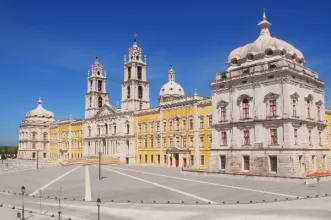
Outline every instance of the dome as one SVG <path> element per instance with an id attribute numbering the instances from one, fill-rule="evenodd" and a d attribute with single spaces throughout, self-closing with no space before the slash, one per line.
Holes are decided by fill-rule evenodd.
<path id="1" fill-rule="evenodd" d="M 169 71 L 169 81 L 163 85 L 159 93 L 160 97 L 165 96 L 184 96 L 184 91 L 182 87 L 175 81 L 175 72 L 172 66 L 172 64 Z"/>
<path id="2" fill-rule="evenodd" d="M 160 96 L 172 95 L 173 96 L 184 96 L 184 91 L 182 87 L 176 82 L 174 81 L 170 81 L 163 85 L 160 91 Z"/>
<path id="3" fill-rule="evenodd" d="M 26 114 L 26 118 L 47 118 L 52 119 L 54 118 L 54 114 L 52 112 L 45 110 L 42 106 L 42 102 L 40 98 L 39 97 L 38 104 L 38 105 L 36 109 L 30 111 Z"/>
<path id="4" fill-rule="evenodd" d="M 263 14 L 263 20 L 258 24 L 261 29 L 261 33 L 257 40 L 244 46 L 237 48 L 231 52 L 228 58 L 228 62 L 229 66 L 237 66 L 247 62 L 265 58 L 266 57 L 270 57 L 278 55 L 283 56 L 288 59 L 293 60 L 302 65 L 305 63 L 304 56 L 300 51 L 290 44 L 284 41 L 271 36 L 269 29 L 271 25 L 266 19 L 265 11 Z"/>

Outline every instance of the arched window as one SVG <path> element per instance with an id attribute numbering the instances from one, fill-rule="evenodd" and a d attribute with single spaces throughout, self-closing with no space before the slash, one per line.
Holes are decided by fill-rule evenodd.
<path id="1" fill-rule="evenodd" d="M 242 119 L 248 119 L 249 117 L 249 102 L 247 98 L 244 98 L 242 102 Z"/>
<path id="2" fill-rule="evenodd" d="M 128 79 L 131 79 L 131 67 L 129 65 L 128 70 Z"/>
<path id="3" fill-rule="evenodd" d="M 89 100 L 89 107 L 92 107 L 92 97 L 90 97 Z"/>
<path id="4" fill-rule="evenodd" d="M 143 90 L 142 86 L 138 86 L 138 98 L 141 99 L 143 98 Z"/>
<path id="5" fill-rule="evenodd" d="M 127 134 L 131 133 L 130 132 L 130 125 L 128 123 L 126 126 L 127 130 Z"/>
<path id="6" fill-rule="evenodd" d="M 138 66 L 138 79 L 141 80 L 142 78 L 142 67 L 140 66 Z"/>
<path id="7" fill-rule="evenodd" d="M 35 140 L 36 140 L 37 132 L 32 132 L 32 139 Z"/>
<path id="8" fill-rule="evenodd" d="M 130 98 L 130 86 L 128 86 L 127 89 L 127 98 Z"/>
<path id="9" fill-rule="evenodd" d="M 109 125 L 105 124 L 105 134 L 108 134 L 108 126 Z"/>
<path id="10" fill-rule="evenodd" d="M 101 108 L 102 106 L 102 100 L 103 102 L 102 97 L 98 97 L 98 107 Z"/>
<path id="11" fill-rule="evenodd" d="M 89 125 L 88 130 L 88 136 L 91 136 L 91 127 Z"/>

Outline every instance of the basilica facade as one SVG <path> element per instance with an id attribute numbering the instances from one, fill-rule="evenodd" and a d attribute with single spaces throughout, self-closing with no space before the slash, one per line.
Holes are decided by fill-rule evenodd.
<path id="1" fill-rule="evenodd" d="M 273 37 L 270 32 L 270 25 L 264 13 L 262 21 L 258 25 L 261 30 L 259 37 L 254 42 L 233 50 L 228 57 L 228 67 L 224 72 L 216 74 L 216 80 L 211 83 L 212 93 L 213 119 L 213 142 L 210 159 L 212 169 L 228 173 L 245 173 L 249 172 L 260 175 L 271 175 L 297 177 L 302 177 L 318 171 L 329 172 L 331 164 L 331 160 L 329 150 L 327 146 L 327 136 L 325 115 L 324 82 L 319 79 L 317 73 L 305 67 L 305 60 L 303 54 L 291 44 Z"/>

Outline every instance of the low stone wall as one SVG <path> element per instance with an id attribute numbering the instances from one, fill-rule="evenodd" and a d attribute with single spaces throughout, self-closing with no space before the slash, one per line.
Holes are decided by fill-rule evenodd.
<path id="1" fill-rule="evenodd" d="M 316 177 L 290 177 L 270 176 L 249 175 L 245 174 L 235 174 L 218 172 L 216 171 L 204 170 L 184 169 L 181 173 L 185 175 L 195 175 L 208 176 L 223 177 L 237 179 L 249 179 L 267 181 L 278 181 L 287 182 L 285 181 L 292 182 L 306 184 L 315 184 L 318 182 L 318 178 Z M 327 175 L 325 176 L 321 176 L 319 177 L 319 182 L 326 182 L 331 181 L 331 175 Z"/>

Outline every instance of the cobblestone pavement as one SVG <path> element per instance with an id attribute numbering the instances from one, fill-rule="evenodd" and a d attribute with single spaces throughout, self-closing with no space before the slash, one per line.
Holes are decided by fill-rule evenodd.
<path id="1" fill-rule="evenodd" d="M 169 219 L 169 215 L 173 219 L 223 219 L 226 215 L 226 219 L 260 219 L 280 219 L 276 216 L 281 216 L 285 219 L 331 219 L 331 196 L 331 183 L 321 183 L 317 185 L 307 185 L 296 183 L 275 181 L 277 182 L 246 179 L 233 179 L 224 177 L 200 176 L 193 176 L 183 175 L 180 169 L 129 165 L 111 165 L 101 167 L 102 180 L 99 180 L 98 166 L 81 166 L 53 167 L 38 169 L 27 167 L 8 166 L 8 169 L 0 165 L 0 204 L 19 207 L 22 202 L 20 191 L 22 185 L 26 187 L 25 197 L 26 207 L 35 211 L 35 216 L 40 210 L 40 192 L 42 192 L 42 209 L 57 216 L 59 197 L 63 214 L 74 219 L 95 219 L 96 211 L 96 198 L 102 198 L 102 214 L 113 219 Z M 148 214 L 157 215 L 157 218 L 149 218 Z M 4 212 L 4 207 L 0 212 Z"/>

